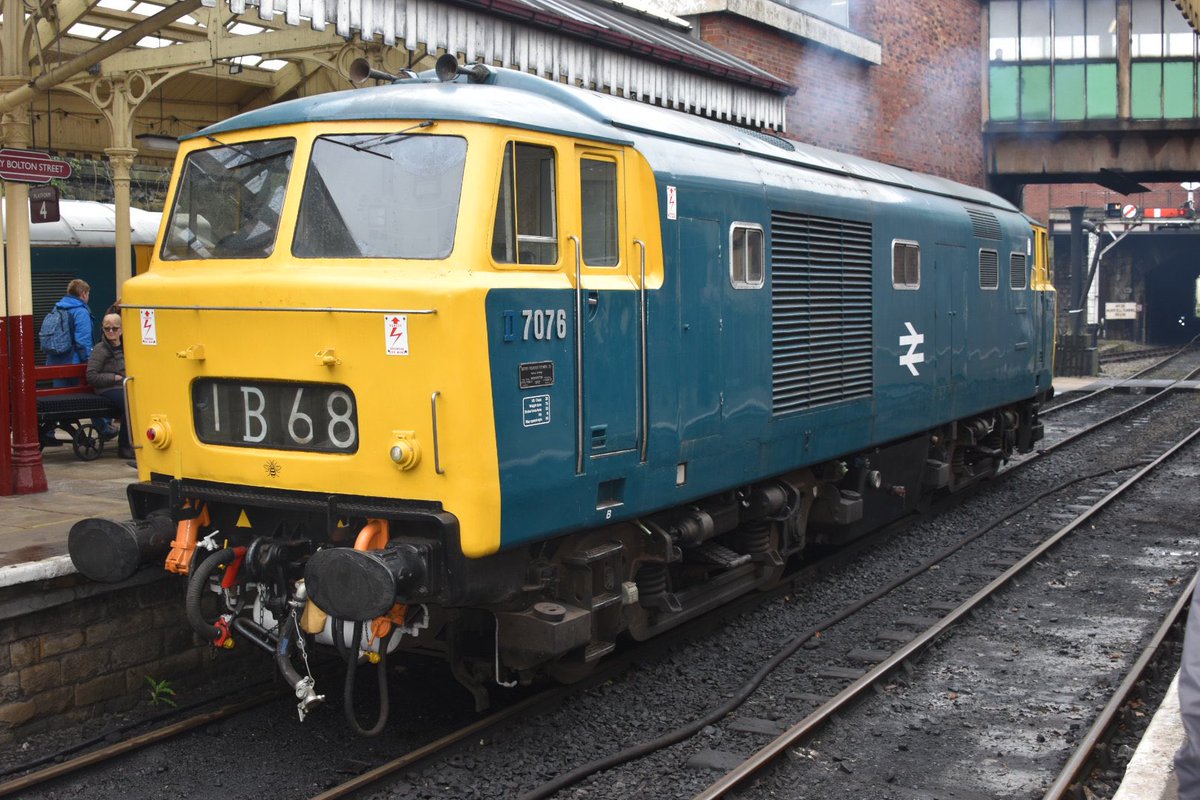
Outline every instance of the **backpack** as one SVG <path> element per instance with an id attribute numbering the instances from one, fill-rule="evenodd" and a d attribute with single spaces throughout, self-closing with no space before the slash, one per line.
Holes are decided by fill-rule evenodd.
<path id="1" fill-rule="evenodd" d="M 39 332 L 39 342 L 42 350 L 48 354 L 59 355 L 64 355 L 72 352 L 74 348 L 74 325 L 72 315 L 65 309 L 56 305 L 44 319 Z"/>

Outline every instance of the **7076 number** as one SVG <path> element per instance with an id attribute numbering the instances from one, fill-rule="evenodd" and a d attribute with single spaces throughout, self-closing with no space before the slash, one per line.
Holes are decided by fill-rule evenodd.
<path id="1" fill-rule="evenodd" d="M 523 340 L 533 340 L 565 339 L 567 335 L 567 328 L 566 311 L 562 309 L 523 309 L 521 313 L 524 323 Z"/>

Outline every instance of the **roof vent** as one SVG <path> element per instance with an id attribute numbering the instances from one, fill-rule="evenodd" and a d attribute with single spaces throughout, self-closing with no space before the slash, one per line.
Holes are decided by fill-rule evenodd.
<path id="1" fill-rule="evenodd" d="M 993 213 L 969 208 L 965 209 L 971 220 L 974 234 L 977 238 L 994 240 L 998 241 L 1002 239 L 1000 226 L 997 218 Z"/>
<path id="2" fill-rule="evenodd" d="M 742 132 L 781 149 L 790 152 L 795 152 L 795 147 L 791 142 L 786 139 L 763 132 L 751 129 L 741 129 Z"/>

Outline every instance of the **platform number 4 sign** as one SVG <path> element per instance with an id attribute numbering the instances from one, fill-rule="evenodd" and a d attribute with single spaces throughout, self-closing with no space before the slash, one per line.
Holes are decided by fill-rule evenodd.
<path id="1" fill-rule="evenodd" d="M 30 216 L 32 223 L 56 222 L 60 220 L 59 205 L 59 190 L 53 186 L 38 186 L 29 188 Z"/>

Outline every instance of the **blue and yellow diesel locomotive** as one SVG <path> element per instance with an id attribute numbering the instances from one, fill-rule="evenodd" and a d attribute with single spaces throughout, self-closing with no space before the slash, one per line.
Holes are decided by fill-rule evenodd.
<path id="1" fill-rule="evenodd" d="M 131 521 L 85 520 L 71 530 L 71 554 L 79 571 L 98 580 L 120 581 L 151 560 L 188 578 L 187 616 L 199 634 L 225 647 L 238 637 L 271 650 L 306 710 L 321 699 L 296 652 L 316 642 L 337 646 L 351 666 L 405 650 L 441 655 L 482 707 L 491 683 L 577 678 L 626 635 L 641 640 L 778 580 L 788 559 L 812 544 L 837 544 L 910 510 L 937 491 L 954 491 L 983 478 L 1041 437 L 1037 404 L 1051 392 L 1054 297 L 1047 273 L 1046 232 L 1008 203 L 979 189 L 511 71 L 442 59 L 437 70 L 387 85 L 308 98 L 242 114 L 183 141 L 155 259 L 125 290 L 127 390 L 140 476 L 130 489 Z"/>

